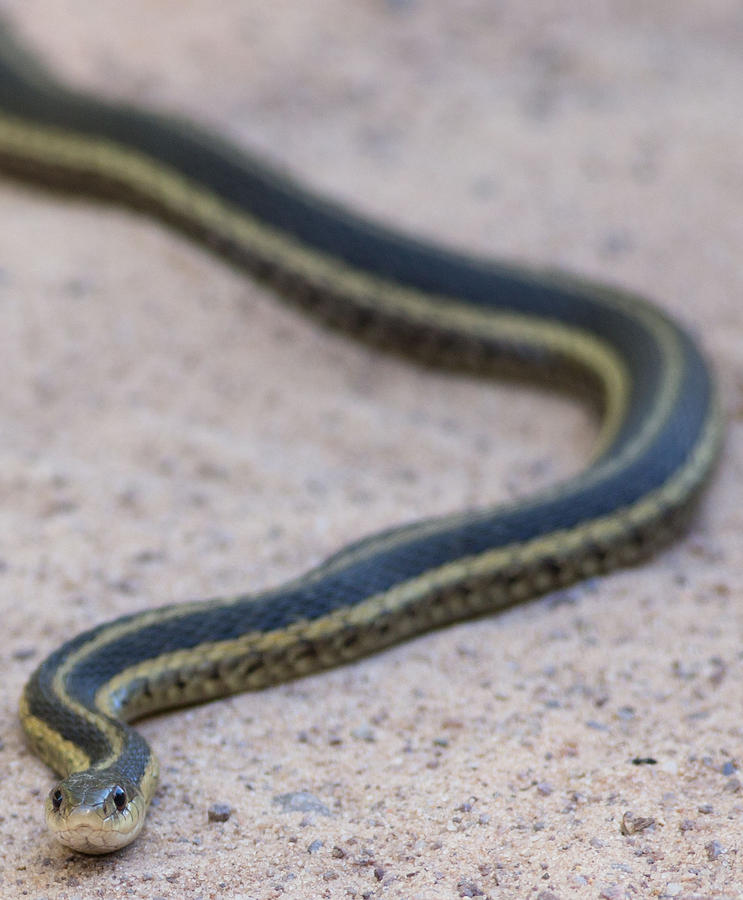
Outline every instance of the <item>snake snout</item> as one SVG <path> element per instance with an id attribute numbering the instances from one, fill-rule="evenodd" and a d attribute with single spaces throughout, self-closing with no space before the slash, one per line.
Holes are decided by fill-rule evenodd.
<path id="1" fill-rule="evenodd" d="M 87 853 L 107 853 L 120 848 L 131 842 L 140 831 L 144 821 L 144 799 L 135 786 L 124 779 L 111 779 L 110 774 L 89 770 L 71 774 L 50 791 L 45 806 L 45 814 L 47 825 L 61 843 L 77 851 Z"/>

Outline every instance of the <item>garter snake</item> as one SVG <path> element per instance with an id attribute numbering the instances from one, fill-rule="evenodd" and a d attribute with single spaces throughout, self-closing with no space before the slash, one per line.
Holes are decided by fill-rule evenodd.
<path id="1" fill-rule="evenodd" d="M 660 311 L 636 295 L 561 273 L 472 258 L 401 235 L 329 203 L 213 134 L 176 119 L 108 101 L 62 86 L 0 29 L 0 169 L 8 175 L 64 190 L 119 202 L 148 213 L 210 247 L 330 325 L 425 363 L 468 372 L 524 375 L 583 394 L 599 409 L 602 425 L 598 449 L 585 471 L 540 495 L 515 504 L 475 510 L 395 528 L 351 544 L 302 577 L 263 593 L 173 605 L 123 617 L 74 637 L 50 655 L 30 677 L 20 703 L 20 718 L 33 749 L 63 778 L 46 800 L 46 821 L 64 844 L 83 852 L 104 853 L 128 844 L 140 832 L 157 780 L 157 761 L 145 741 L 128 723 L 146 714 L 257 688 L 349 661 L 424 631 L 495 610 L 647 556 L 682 528 L 713 465 L 722 430 L 716 387 L 694 340 Z"/>

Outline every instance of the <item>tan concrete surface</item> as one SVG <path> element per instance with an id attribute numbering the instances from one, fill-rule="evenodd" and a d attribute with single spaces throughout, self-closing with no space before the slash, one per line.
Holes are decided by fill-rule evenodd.
<path id="1" fill-rule="evenodd" d="M 373 215 L 456 246 L 557 265 L 634 287 L 652 296 L 696 332 L 719 369 L 730 425 L 722 466 L 690 536 L 651 563 L 474 624 L 447 629 L 354 666 L 279 688 L 147 721 L 141 727 L 162 760 L 163 782 L 143 836 L 130 849 L 107 859 L 80 858 L 57 846 L 43 828 L 40 808 L 53 776 L 27 751 L 16 717 L 17 697 L 32 668 L 61 641 L 93 623 L 148 605 L 269 585 L 301 571 L 352 538 L 394 522 L 533 491 L 582 466 L 595 432 L 582 408 L 526 389 L 483 385 L 417 371 L 323 332 L 196 247 L 133 215 L 0 183 L 0 597 L 5 635 L 0 652 L 0 898 L 93 898 L 607 898 L 743 896 L 742 600 L 743 302 L 743 13 L 739 0 L 530 3 L 518 0 L 221 1 L 1 0 L 0 10 L 61 73 L 93 89 L 186 113 L 265 153 L 317 188 Z M 628 837 L 619 828 L 629 811 L 655 824 Z M 215 802 L 233 809 L 225 823 L 207 821 Z M 631 765 L 634 757 L 654 757 L 656 765 Z"/>

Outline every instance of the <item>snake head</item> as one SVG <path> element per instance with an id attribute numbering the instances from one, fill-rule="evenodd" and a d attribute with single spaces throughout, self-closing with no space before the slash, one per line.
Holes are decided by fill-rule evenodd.
<path id="1" fill-rule="evenodd" d="M 71 774 L 50 791 L 45 804 L 45 814 L 47 825 L 61 843 L 77 851 L 89 854 L 102 854 L 114 851 L 130 843 L 140 831 L 145 819 L 146 805 L 143 795 L 130 780 L 114 775 L 109 771 L 99 771 L 92 769 Z"/>

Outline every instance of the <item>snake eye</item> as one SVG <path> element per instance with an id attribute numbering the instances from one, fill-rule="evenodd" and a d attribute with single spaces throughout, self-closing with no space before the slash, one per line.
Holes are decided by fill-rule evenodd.
<path id="1" fill-rule="evenodd" d="M 52 793 L 51 798 L 52 806 L 55 811 L 59 811 L 61 807 L 63 800 L 63 796 L 61 790 L 58 788 Z"/>
<path id="2" fill-rule="evenodd" d="M 113 790 L 111 796 L 116 807 L 119 812 L 123 811 L 127 804 L 127 796 L 125 791 L 120 786 L 116 786 Z"/>

